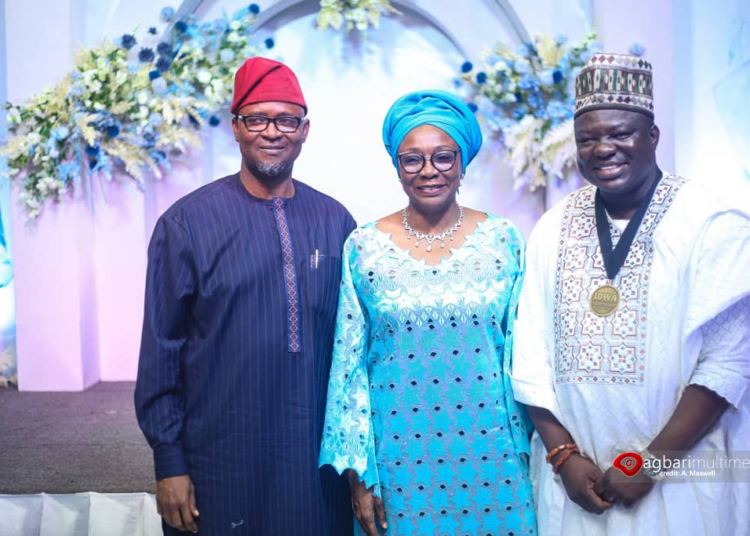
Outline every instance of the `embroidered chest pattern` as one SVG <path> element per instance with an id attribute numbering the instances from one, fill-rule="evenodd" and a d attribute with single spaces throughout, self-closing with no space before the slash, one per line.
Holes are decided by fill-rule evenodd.
<path id="1" fill-rule="evenodd" d="M 620 292 L 621 300 L 617 311 L 609 316 L 599 317 L 590 310 L 589 301 L 592 292 L 600 286 L 608 283 L 597 236 L 594 203 L 596 189 L 592 186 L 580 190 L 569 197 L 565 207 L 558 247 L 554 314 L 556 383 L 589 383 L 643 385 L 645 381 L 646 359 L 646 337 L 650 275 L 653 262 L 653 235 L 659 222 L 663 218 L 685 180 L 674 176 L 665 176 L 660 182 L 633 242 L 624 264 L 613 282 Z M 615 226 L 609 226 L 615 244 L 621 233 Z"/>
<path id="2" fill-rule="evenodd" d="M 275 214 L 280 240 L 283 258 L 283 266 L 287 305 L 287 321 L 288 341 L 289 351 L 293 353 L 297 353 L 301 351 L 301 347 L 299 331 L 299 306 L 297 282 L 296 274 L 294 266 L 294 259 L 292 243 L 288 227 L 282 199 L 277 197 L 274 201 Z"/>

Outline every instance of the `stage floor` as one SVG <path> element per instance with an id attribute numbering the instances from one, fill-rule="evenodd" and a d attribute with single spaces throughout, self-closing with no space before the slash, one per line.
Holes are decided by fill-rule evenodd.
<path id="1" fill-rule="evenodd" d="M 136 422 L 133 404 L 134 383 L 130 382 L 98 383 L 82 393 L 49 393 L 19 392 L 12 388 L 0 389 L 0 494 L 72 493 L 92 491 L 102 493 L 155 492 L 151 452 Z"/>

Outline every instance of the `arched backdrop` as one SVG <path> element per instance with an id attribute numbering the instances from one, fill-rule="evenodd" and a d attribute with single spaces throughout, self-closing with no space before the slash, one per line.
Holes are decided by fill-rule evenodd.
<path id="1" fill-rule="evenodd" d="M 483 49 L 499 40 L 515 45 L 534 33 L 565 34 L 572 40 L 580 39 L 595 19 L 607 50 L 624 51 L 633 42 L 643 43 L 656 69 L 657 118 L 663 133 L 658 159 L 666 169 L 674 169 L 675 139 L 681 139 L 681 149 L 705 138 L 694 123 L 696 106 L 688 97 L 726 74 L 693 51 L 703 42 L 719 42 L 728 31 L 743 0 L 715 0 L 711 8 L 725 13 L 710 30 L 698 24 L 708 9 L 700 0 L 635 0 L 627 5 L 593 0 L 406 0 L 394 2 L 405 16 L 382 19 L 382 27 L 365 37 L 333 31 L 319 32 L 313 26 L 317 0 L 257 1 L 262 9 L 257 37 L 274 36 L 277 46 L 267 54 L 286 61 L 299 73 L 309 104 L 313 130 L 295 169 L 295 175 L 346 203 L 361 223 L 403 207 L 404 199 L 380 139 L 380 122 L 391 100 L 406 91 L 429 86 L 450 89 L 462 61 L 479 62 Z M 221 175 L 238 170 L 237 148 L 230 134 L 227 114 L 221 125 L 204 136 L 204 147 L 180 158 L 164 182 L 155 182 L 141 193 L 130 180 L 94 181 L 91 194 L 95 209 L 92 213 L 82 191 L 74 201 L 48 208 L 36 228 L 29 228 L 15 200 L 10 203 L 15 275 L 18 373 L 21 390 L 80 390 L 98 381 L 132 380 L 135 376 L 140 335 L 147 243 L 156 219 L 174 200 Z M 10 101 L 21 101 L 58 81 L 72 66 L 73 53 L 79 44 L 93 46 L 104 37 L 112 38 L 156 22 L 163 4 L 152 0 L 0 0 L 5 16 L 3 35 L 7 50 L 0 68 Z M 526 234 L 545 207 L 543 196 L 514 191 L 502 156 L 489 143 L 469 172 L 460 198 L 464 204 L 514 218 Z M 172 4 L 179 12 L 194 12 L 200 19 L 210 20 L 224 9 L 230 13 L 246 3 L 232 0 L 186 0 Z M 726 134 L 715 129 L 716 152 L 721 152 Z M 676 80 L 681 81 L 679 109 L 673 91 Z M 711 158 L 695 150 L 690 156 L 703 162 Z M 708 83 L 701 70 L 713 67 Z M 675 115 L 679 115 L 680 131 L 675 130 Z"/>

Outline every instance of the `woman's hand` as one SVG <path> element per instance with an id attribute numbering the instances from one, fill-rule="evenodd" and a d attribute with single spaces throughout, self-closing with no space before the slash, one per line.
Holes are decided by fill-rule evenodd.
<path id="1" fill-rule="evenodd" d="M 352 470 L 348 470 L 347 475 L 351 488 L 353 513 L 364 530 L 367 536 L 378 536 L 379 532 L 376 523 L 377 516 L 377 522 L 383 530 L 388 528 L 384 506 L 382 498 L 373 496 L 374 486 L 370 488 L 366 488 L 364 482 L 361 482 L 356 472 Z"/>

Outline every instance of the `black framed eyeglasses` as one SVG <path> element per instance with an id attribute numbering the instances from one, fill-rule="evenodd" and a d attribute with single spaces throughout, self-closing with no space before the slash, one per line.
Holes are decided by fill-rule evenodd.
<path id="1" fill-rule="evenodd" d="M 403 152 L 397 154 L 399 163 L 403 171 L 407 173 L 418 173 L 423 169 L 426 161 L 425 155 L 417 152 Z M 452 169 L 457 159 L 457 155 L 461 148 L 451 150 L 441 150 L 434 153 L 430 156 L 431 165 L 437 170 L 441 172 L 446 172 Z"/>
<path id="2" fill-rule="evenodd" d="M 285 115 L 274 117 L 270 117 L 262 115 L 235 115 L 236 118 L 244 123 L 246 129 L 251 132 L 264 132 L 272 121 L 278 131 L 284 133 L 291 133 L 296 132 L 304 118 L 289 115 Z"/>

